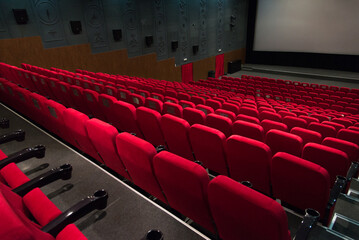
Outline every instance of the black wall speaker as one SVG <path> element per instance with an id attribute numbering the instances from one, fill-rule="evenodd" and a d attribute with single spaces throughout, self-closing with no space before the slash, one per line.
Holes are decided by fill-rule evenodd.
<path id="1" fill-rule="evenodd" d="M 122 30 L 120 29 L 114 29 L 112 30 L 113 34 L 113 37 L 115 42 L 121 41 L 122 39 Z"/>
<path id="2" fill-rule="evenodd" d="M 14 16 L 17 23 L 18 24 L 25 24 L 29 21 L 26 9 L 12 9 L 13 11 Z"/>
<path id="3" fill-rule="evenodd" d="M 82 28 L 81 21 L 70 21 L 71 29 L 73 33 L 74 34 L 76 35 L 81 33 L 82 32 Z"/>
<path id="4" fill-rule="evenodd" d="M 153 43 L 153 36 L 145 36 L 145 42 L 147 47 L 150 47 Z"/>
<path id="5" fill-rule="evenodd" d="M 237 61 L 228 62 L 228 73 L 231 74 L 241 70 L 241 60 L 235 60 Z"/>
<path id="6" fill-rule="evenodd" d="M 199 46 L 198 45 L 194 45 L 192 48 L 193 52 L 193 54 L 197 54 L 198 50 L 199 50 Z"/>
<path id="7" fill-rule="evenodd" d="M 172 41 L 171 44 L 172 51 L 176 51 L 176 50 L 178 47 L 178 41 Z"/>

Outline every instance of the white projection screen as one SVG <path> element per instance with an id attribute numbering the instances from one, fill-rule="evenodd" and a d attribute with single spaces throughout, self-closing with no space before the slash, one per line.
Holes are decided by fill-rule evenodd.
<path id="1" fill-rule="evenodd" d="M 258 0 L 253 51 L 299 52 L 322 53 L 353 55 L 359 55 L 359 0 Z"/>

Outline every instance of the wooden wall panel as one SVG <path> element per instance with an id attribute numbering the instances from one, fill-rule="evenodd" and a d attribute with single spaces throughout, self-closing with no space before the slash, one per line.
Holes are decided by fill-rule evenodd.
<path id="1" fill-rule="evenodd" d="M 200 79 L 207 79 L 208 75 L 208 71 L 212 70 L 215 71 L 215 56 L 214 56 L 204 59 L 203 59 L 193 63 L 193 79 L 194 81 L 198 81 Z"/>
<path id="2" fill-rule="evenodd" d="M 26 63 L 46 68 L 54 67 L 74 71 L 77 69 L 84 69 L 95 72 L 104 72 L 112 74 L 119 74 L 169 80 L 170 81 L 181 81 L 181 67 L 175 67 L 175 58 L 158 61 L 155 53 L 132 58 L 128 58 L 126 49 L 96 54 L 91 54 L 90 44 L 85 44 L 48 49 L 44 49 L 42 45 L 41 38 L 37 37 L 32 37 L 13 39 L 6 39 L 0 40 L 0 61 L 13 65 L 18 66 L 22 63 Z"/>
<path id="3" fill-rule="evenodd" d="M 244 48 L 242 48 L 240 49 L 225 53 L 224 56 L 224 72 L 227 73 L 228 71 L 228 62 L 229 62 L 237 60 L 242 60 L 242 64 L 246 63 L 245 62 L 246 49 Z"/>
<path id="4" fill-rule="evenodd" d="M 6 39 L 0 40 L 0 61 L 13 65 L 18 66 L 22 63 L 26 63 L 46 68 L 54 67 L 71 71 L 78 69 L 83 69 L 95 72 L 103 72 L 113 74 L 118 74 L 168 80 L 169 81 L 181 81 L 181 66 L 176 67 L 174 58 L 158 61 L 155 53 L 132 58 L 128 58 L 126 49 L 102 53 L 92 54 L 89 44 L 76 45 L 56 48 L 44 49 L 42 45 L 41 38 L 37 37 L 32 37 L 13 39 Z M 193 62 L 193 80 L 207 79 L 208 71 L 215 70 L 215 56 Z M 225 53 L 224 58 L 224 71 L 228 72 L 228 62 L 241 59 L 243 64 L 245 60 L 245 48 Z"/>

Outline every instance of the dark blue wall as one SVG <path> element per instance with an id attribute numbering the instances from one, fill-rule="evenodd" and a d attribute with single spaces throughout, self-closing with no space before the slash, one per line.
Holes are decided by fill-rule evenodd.
<path id="1" fill-rule="evenodd" d="M 133 57 L 156 52 L 159 60 L 175 57 L 177 65 L 192 62 L 222 53 L 246 47 L 246 37 L 248 0 L 10 0 L 0 0 L 0 39 L 29 37 L 41 35 L 44 48 L 49 48 L 80 44 L 90 43 L 93 54 L 103 52 L 127 48 L 129 57 Z M 29 19 L 27 25 L 17 25 L 11 9 L 26 9 Z M 74 35 L 71 30 L 70 21 L 82 21 L 82 34 Z M 114 42 L 112 29 L 122 29 L 122 41 Z M 145 43 L 145 36 L 153 36 L 153 44 L 148 48 Z M 179 41 L 179 48 L 175 51 L 171 50 L 171 41 Z M 199 45 L 199 52 L 193 55 L 192 46 Z"/>

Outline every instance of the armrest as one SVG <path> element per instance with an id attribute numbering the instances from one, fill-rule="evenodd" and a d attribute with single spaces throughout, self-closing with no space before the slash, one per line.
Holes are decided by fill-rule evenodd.
<path id="1" fill-rule="evenodd" d="M 13 132 L 5 134 L 0 136 L 0 144 L 6 143 L 14 140 L 19 141 L 19 142 L 24 140 L 25 138 L 25 131 L 24 131 L 20 129 Z"/>
<path id="2" fill-rule="evenodd" d="M 26 148 L 15 153 L 11 154 L 6 158 L 0 161 L 0 169 L 13 162 L 14 163 L 18 163 L 33 157 L 39 158 L 43 158 L 45 155 L 45 150 L 46 150 L 45 146 L 41 145 L 35 145 L 37 146 L 33 147 Z"/>
<path id="3" fill-rule="evenodd" d="M 98 190 L 91 196 L 89 196 L 68 209 L 59 216 L 43 227 L 41 230 L 48 233 L 55 237 L 63 228 L 69 224 L 74 222 L 92 211 L 96 209 L 101 210 L 107 207 L 108 193 L 104 190 Z"/>
<path id="4" fill-rule="evenodd" d="M 330 192 L 330 198 L 329 196 L 328 206 L 332 207 L 335 203 L 340 194 L 345 188 L 347 180 L 345 177 L 341 176 L 337 176 L 337 178 L 335 182 L 333 187 Z"/>
<path id="5" fill-rule="evenodd" d="M 9 120 L 6 118 L 0 118 L 0 127 L 3 128 L 9 128 Z"/>
<path id="6" fill-rule="evenodd" d="M 72 166 L 69 164 L 65 164 L 57 168 L 52 169 L 49 171 L 33 179 L 14 189 L 12 191 L 16 193 L 21 196 L 25 196 L 28 192 L 37 187 L 41 187 L 53 182 L 59 179 L 66 180 L 70 179 L 72 174 Z"/>
<path id="7" fill-rule="evenodd" d="M 306 240 L 311 230 L 315 227 L 318 220 L 319 220 L 320 214 L 315 210 L 310 208 L 305 210 L 305 215 L 297 232 L 293 240 Z"/>
<path id="8" fill-rule="evenodd" d="M 166 150 L 166 147 L 163 145 L 159 145 L 155 148 L 158 154 L 159 153 L 162 151 Z"/>
<path id="9" fill-rule="evenodd" d="M 345 177 L 341 176 L 337 176 L 337 178 L 332 189 L 331 189 L 329 198 L 326 209 L 325 215 L 323 219 L 322 218 L 323 223 L 327 223 L 331 210 L 331 209 L 334 205 L 336 203 L 337 199 L 343 190 L 345 189 L 347 180 Z"/>
<path id="10" fill-rule="evenodd" d="M 347 182 L 350 182 L 353 177 L 357 175 L 359 168 L 359 162 L 352 162 L 350 167 L 347 173 L 347 177 L 346 175 Z"/>

